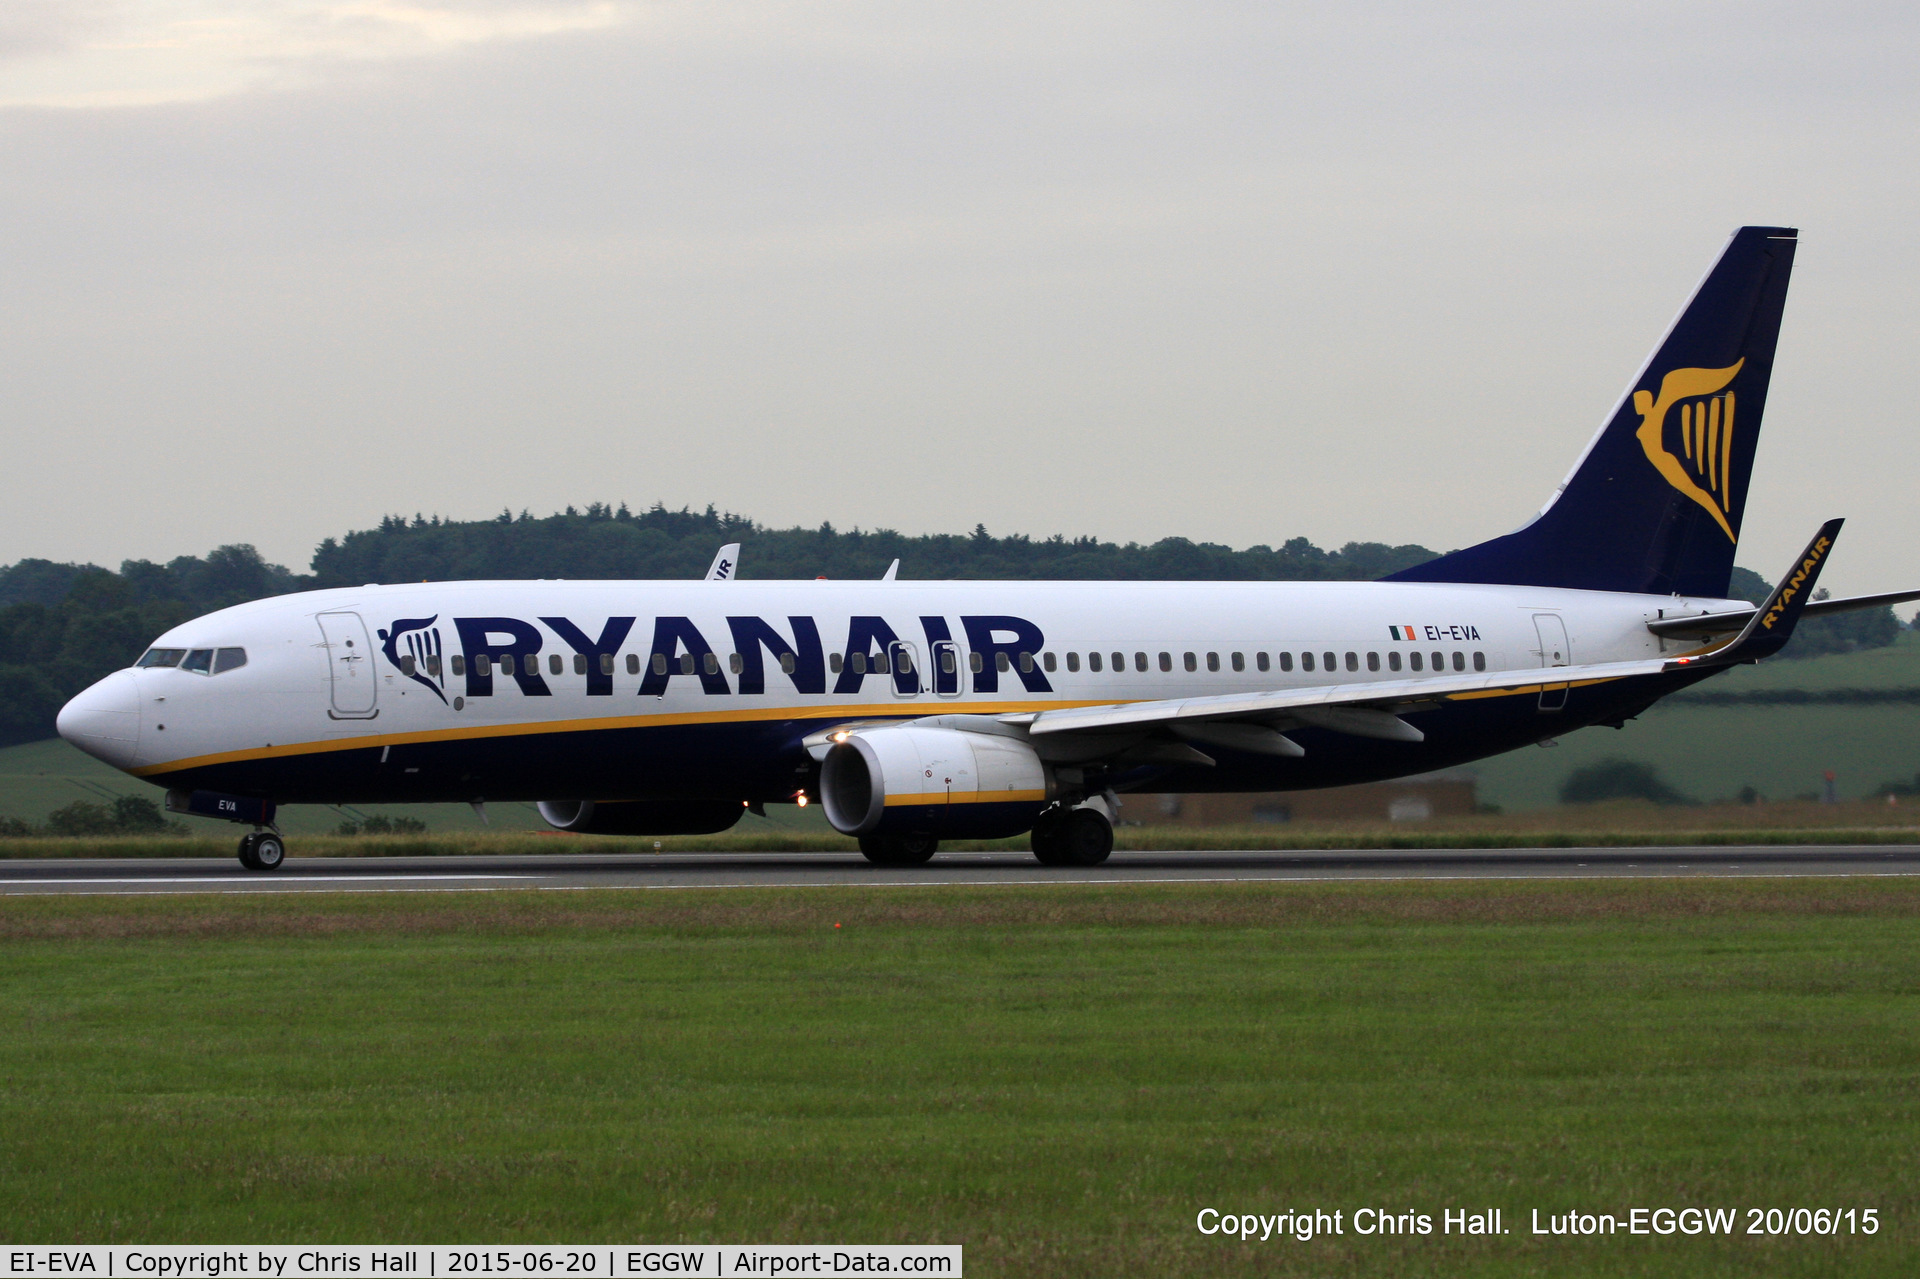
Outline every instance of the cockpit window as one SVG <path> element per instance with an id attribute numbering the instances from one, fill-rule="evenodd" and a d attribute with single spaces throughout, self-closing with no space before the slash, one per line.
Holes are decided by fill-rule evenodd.
<path id="1" fill-rule="evenodd" d="M 246 649 L 237 647 L 227 647 L 216 650 L 213 673 L 218 674 L 247 665 Z"/>
<path id="2" fill-rule="evenodd" d="M 186 657 L 179 665 L 182 670 L 205 674 L 210 673 L 214 650 L 209 649 L 190 650 Z"/>
<path id="3" fill-rule="evenodd" d="M 139 668 L 177 666 L 187 652 L 180 649 L 152 648 L 145 653 L 136 664 Z"/>

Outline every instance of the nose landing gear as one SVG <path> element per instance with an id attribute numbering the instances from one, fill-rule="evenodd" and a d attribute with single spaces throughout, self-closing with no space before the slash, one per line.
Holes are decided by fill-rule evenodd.
<path id="1" fill-rule="evenodd" d="M 252 871 L 271 871 L 279 869 L 285 861 L 285 843 L 277 833 L 270 831 L 256 831 L 243 837 L 239 843 L 238 858 L 242 866 Z"/>

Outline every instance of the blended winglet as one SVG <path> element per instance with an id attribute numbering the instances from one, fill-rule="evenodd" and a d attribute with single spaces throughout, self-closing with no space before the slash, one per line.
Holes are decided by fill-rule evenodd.
<path id="1" fill-rule="evenodd" d="M 1787 644 L 1813 594 L 1816 583 L 1845 520 L 1836 518 L 1825 522 L 1807 546 L 1793 568 L 1787 572 L 1734 640 L 1721 648 L 1674 659 L 1668 669 L 1677 669 L 1697 664 L 1718 665 L 1756 661 L 1776 654 Z"/>
<path id="2" fill-rule="evenodd" d="M 741 543 L 729 543 L 719 549 L 704 579 L 708 581 L 732 581 L 736 576 Z"/>

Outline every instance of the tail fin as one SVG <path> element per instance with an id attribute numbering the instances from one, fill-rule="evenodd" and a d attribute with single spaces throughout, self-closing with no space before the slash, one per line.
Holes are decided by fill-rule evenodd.
<path id="1" fill-rule="evenodd" d="M 1390 581 L 1483 583 L 1722 597 L 1728 588 L 1797 238 L 1792 228 L 1744 227 L 1738 230 L 1565 482 L 1535 519 L 1513 532 L 1394 574 Z"/>

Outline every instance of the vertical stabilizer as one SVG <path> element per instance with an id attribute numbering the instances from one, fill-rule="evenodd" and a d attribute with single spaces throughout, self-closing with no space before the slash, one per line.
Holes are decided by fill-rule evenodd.
<path id="1" fill-rule="evenodd" d="M 1791 228 L 1739 228 L 1558 492 L 1530 523 L 1511 533 L 1400 572 L 1386 580 L 1504 584 L 1722 597 L 1728 588 L 1797 238 Z"/>

